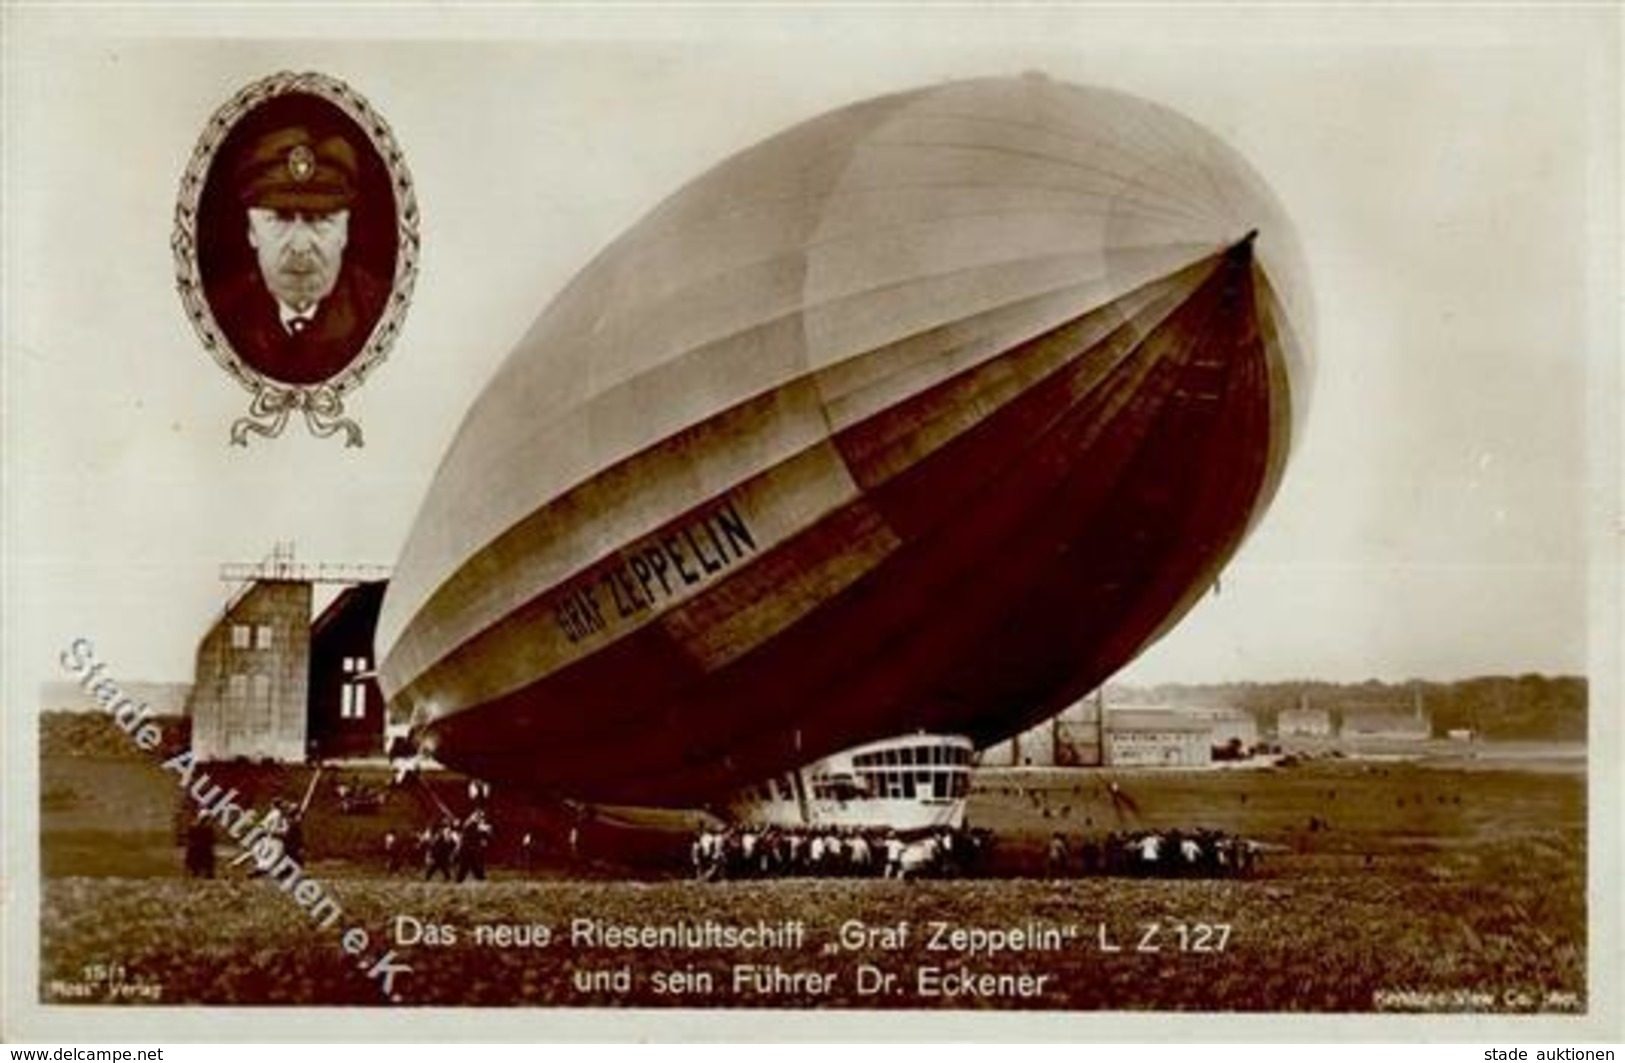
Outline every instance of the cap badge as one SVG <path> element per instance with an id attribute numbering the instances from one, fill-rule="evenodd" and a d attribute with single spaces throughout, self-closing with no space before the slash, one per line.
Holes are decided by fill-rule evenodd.
<path id="1" fill-rule="evenodd" d="M 296 182 L 302 183 L 307 181 L 315 174 L 316 162 L 314 154 L 309 146 L 301 144 L 291 149 L 287 157 L 286 165 L 289 176 Z"/>

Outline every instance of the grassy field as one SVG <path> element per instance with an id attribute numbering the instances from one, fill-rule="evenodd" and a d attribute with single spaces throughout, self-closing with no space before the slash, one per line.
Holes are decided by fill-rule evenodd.
<path id="1" fill-rule="evenodd" d="M 530 881 L 503 867 L 491 883 L 452 885 L 383 878 L 365 860 L 314 840 L 312 874 L 328 884 L 342 913 L 330 927 L 315 927 L 291 897 L 263 881 L 174 879 L 179 853 L 162 835 L 93 837 L 99 819 L 66 793 L 127 769 L 63 769 L 43 840 L 48 876 L 43 888 L 41 1000 L 388 1004 L 376 962 L 389 949 L 402 970 L 389 987 L 399 1004 L 1262 1010 L 1360 1012 L 1395 1006 L 1448 1011 L 1573 1011 L 1585 1008 L 1585 778 L 1572 765 L 1324 760 L 1273 771 L 1112 774 L 1139 810 L 1120 820 L 1097 772 L 980 773 L 971 819 L 998 832 L 1000 880 L 959 882 L 809 881 L 694 883 L 655 871 L 630 882 L 596 851 L 583 864 Z M 1256 878 L 1218 881 L 1039 877 L 1044 838 L 1138 826 L 1214 827 L 1247 835 L 1272 847 Z M 800 942 L 689 948 L 571 941 L 576 919 L 627 927 L 802 925 Z M 1059 931 L 1059 948 L 933 949 L 933 923 L 970 939 L 974 930 Z M 93 867 L 97 846 L 129 847 L 111 866 Z M 367 945 L 346 955 L 342 933 L 364 930 Z M 853 923 L 876 931 L 860 942 Z"/>

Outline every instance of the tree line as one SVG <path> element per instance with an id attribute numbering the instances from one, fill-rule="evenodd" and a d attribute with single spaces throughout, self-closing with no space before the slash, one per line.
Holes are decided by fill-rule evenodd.
<path id="1" fill-rule="evenodd" d="M 1433 736 L 1442 737 L 1461 728 L 1486 739 L 1576 741 L 1586 738 L 1588 685 L 1584 677 L 1527 674 L 1518 676 L 1485 676 L 1450 682 L 1429 681 L 1338 683 L 1302 680 L 1263 683 L 1165 684 L 1149 687 L 1108 686 L 1107 703 L 1208 706 L 1238 709 L 1252 714 L 1263 732 L 1273 731 L 1281 711 L 1305 706 L 1327 710 L 1335 722 L 1342 711 L 1380 709 L 1411 712 L 1418 699 L 1430 719 Z"/>

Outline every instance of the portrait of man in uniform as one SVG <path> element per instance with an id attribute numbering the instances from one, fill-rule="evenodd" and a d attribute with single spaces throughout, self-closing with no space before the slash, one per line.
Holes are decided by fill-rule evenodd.
<path id="1" fill-rule="evenodd" d="M 357 198 L 358 160 L 355 149 L 341 133 L 321 134 L 302 124 L 268 131 L 253 141 L 233 169 L 233 185 L 253 263 L 221 288 L 216 315 L 240 359 L 270 379 L 292 385 L 316 384 L 337 374 L 356 356 L 387 301 L 389 286 L 347 255 L 352 211 Z"/>
<path id="2" fill-rule="evenodd" d="M 329 388 L 320 403 L 301 406 L 323 431 L 337 422 L 337 395 L 355 387 L 384 358 L 398 332 L 412 289 L 417 242 L 410 177 L 386 124 L 352 89 L 322 74 L 279 74 L 246 87 L 208 123 L 183 182 L 176 247 L 181 292 L 195 326 L 218 362 L 261 398 L 297 389 Z M 287 401 L 262 407 L 275 419 Z"/>

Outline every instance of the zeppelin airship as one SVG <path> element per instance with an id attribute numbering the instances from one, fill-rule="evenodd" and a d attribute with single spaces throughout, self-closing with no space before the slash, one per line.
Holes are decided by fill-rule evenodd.
<path id="1" fill-rule="evenodd" d="M 1085 695 L 1161 635 L 1207 591 L 1273 496 L 1304 408 L 1310 303 L 1295 237 L 1275 197 L 1236 151 L 1179 113 L 1126 95 L 1030 76 L 943 84 L 855 103 L 797 125 L 722 162 L 669 197 L 604 249 L 546 306 L 466 415 L 435 477 L 399 560 L 378 623 L 380 682 L 395 714 L 410 714 L 419 743 L 445 765 L 539 795 L 621 804 L 692 806 L 864 742 L 917 733 L 952 734 L 980 747 L 1020 731 Z"/>

